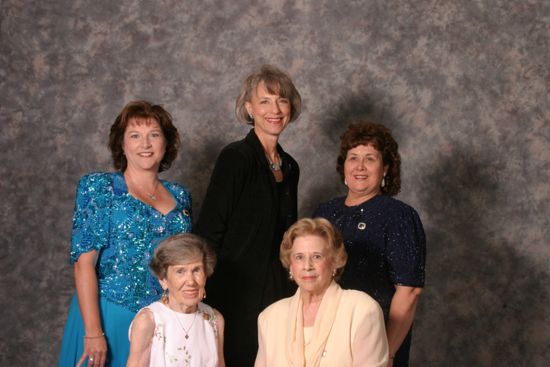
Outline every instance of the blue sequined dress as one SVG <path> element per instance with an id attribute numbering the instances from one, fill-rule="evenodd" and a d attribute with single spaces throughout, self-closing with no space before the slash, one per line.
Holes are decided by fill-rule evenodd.
<path id="1" fill-rule="evenodd" d="M 80 180 L 77 190 L 70 255 L 72 265 L 81 254 L 97 249 L 98 257 L 96 268 L 99 292 L 99 302 L 102 326 L 108 343 L 108 358 L 106 366 L 112 367 L 125 366 L 129 351 L 128 328 L 137 311 L 160 298 L 162 290 L 158 281 L 149 269 L 149 264 L 153 251 L 160 241 L 171 235 L 191 231 L 191 198 L 186 189 L 180 185 L 161 180 L 162 185 L 172 194 L 176 202 L 176 207 L 165 215 L 130 195 L 122 173 L 94 173 L 86 175 Z M 58 366 L 63 367 L 75 366 L 83 352 L 84 328 L 76 294 L 72 298 L 63 338 L 61 352 Z"/>
<path id="2" fill-rule="evenodd" d="M 339 283 L 344 288 L 364 291 L 379 302 L 387 321 L 392 298 L 395 292 L 395 285 L 418 287 L 424 287 L 425 271 L 426 241 L 422 224 L 416 211 L 408 205 L 390 196 L 379 195 L 361 204 L 349 207 L 345 205 L 345 197 L 339 197 L 320 205 L 314 213 L 314 217 L 323 217 L 329 220 L 342 234 L 348 256 L 346 267 Z M 395 367 L 408 365 L 408 359 L 411 335 L 409 334 L 396 355 L 394 363 Z"/>

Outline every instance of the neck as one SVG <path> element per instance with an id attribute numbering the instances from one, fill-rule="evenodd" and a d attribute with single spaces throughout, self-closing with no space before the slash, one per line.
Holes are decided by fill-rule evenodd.
<path id="1" fill-rule="evenodd" d="M 132 183 L 136 184 L 145 189 L 149 189 L 152 191 L 157 185 L 159 180 L 158 175 L 156 171 L 138 171 L 128 166 L 124 173 L 125 178 L 129 179 Z"/>
<path id="2" fill-rule="evenodd" d="M 181 313 L 191 314 L 192 313 L 196 312 L 198 309 L 198 304 L 188 306 L 190 305 L 179 304 L 173 301 L 169 298 L 168 303 L 168 307 L 174 311 Z"/>
<path id="3" fill-rule="evenodd" d="M 255 129 L 256 136 L 257 136 L 262 146 L 264 151 L 268 157 L 272 160 L 276 159 L 278 153 L 277 150 L 278 139 L 278 135 L 273 135 L 263 134 L 259 132 Z"/>
<path id="4" fill-rule="evenodd" d="M 314 293 L 306 291 L 302 289 L 301 290 L 301 297 L 304 309 L 313 306 L 318 306 L 321 302 L 324 294 L 326 290 L 325 290 L 321 293 Z"/>

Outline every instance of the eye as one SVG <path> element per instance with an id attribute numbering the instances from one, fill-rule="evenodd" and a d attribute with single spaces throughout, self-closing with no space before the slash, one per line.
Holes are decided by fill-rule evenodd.
<path id="1" fill-rule="evenodd" d="M 161 137 L 162 136 L 160 132 L 154 132 L 150 134 L 152 135 L 151 136 L 155 138 Z"/>
<path id="2" fill-rule="evenodd" d="M 320 254 L 314 254 L 313 257 L 314 260 L 318 260 L 322 259 L 323 256 Z"/>
<path id="3" fill-rule="evenodd" d="M 178 268 L 177 270 L 176 268 L 176 274 L 183 274 L 185 271 L 186 270 L 182 268 Z"/>
<path id="4" fill-rule="evenodd" d="M 296 254 L 295 256 L 294 254 L 294 259 L 297 260 L 301 260 L 303 259 L 303 255 L 301 254 Z"/>
<path id="5" fill-rule="evenodd" d="M 288 104 L 291 102 L 287 99 L 285 98 L 283 98 L 279 100 L 279 103 Z"/>
<path id="6" fill-rule="evenodd" d="M 202 269 L 203 271 L 202 267 L 197 267 L 193 269 L 193 273 L 202 273 Z"/>
<path id="7" fill-rule="evenodd" d="M 130 138 L 135 139 L 139 138 L 139 134 L 135 133 L 131 133 L 129 136 Z"/>

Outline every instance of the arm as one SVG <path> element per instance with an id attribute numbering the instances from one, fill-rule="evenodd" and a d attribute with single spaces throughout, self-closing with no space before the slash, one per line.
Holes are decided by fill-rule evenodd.
<path id="1" fill-rule="evenodd" d="M 154 335 L 155 323 L 153 313 L 148 309 L 144 309 L 138 313 L 131 324 L 130 337 L 130 349 L 129 356 L 126 367 L 148 367 L 150 362 L 150 358 L 152 339 Z"/>
<path id="2" fill-rule="evenodd" d="M 241 179 L 247 170 L 246 165 L 246 158 L 234 149 L 224 149 L 220 154 L 215 165 L 194 232 L 206 239 L 209 244 L 214 248 L 218 256 L 218 261 L 222 260 L 220 254 L 222 245 L 234 208 L 240 197 L 243 184 Z"/>
<path id="3" fill-rule="evenodd" d="M 92 251 L 82 254 L 74 266 L 74 272 L 77 296 L 81 313 L 83 318 L 85 334 L 84 339 L 84 350 L 78 364 L 79 366 L 84 362 L 87 357 L 94 357 L 95 365 L 103 367 L 105 363 L 107 350 L 107 344 L 103 332 L 101 324 L 98 300 L 98 288 L 95 267 L 97 252 L 93 249 Z"/>
<path id="4" fill-rule="evenodd" d="M 216 318 L 217 338 L 218 360 L 218 367 L 225 367 L 224 352 L 224 319 L 221 313 L 214 309 L 215 316 Z"/>
<path id="5" fill-rule="evenodd" d="M 422 288 L 402 286 L 395 286 L 396 291 L 392 299 L 388 318 L 387 333 L 388 339 L 390 360 L 388 366 L 393 366 L 393 358 L 404 340 L 412 325 L 415 316 L 416 308 L 422 289 Z"/>
<path id="6" fill-rule="evenodd" d="M 388 362 L 388 347 L 383 314 L 379 305 L 373 300 L 369 300 L 368 304 L 371 305 L 368 310 L 360 319 L 352 343 L 352 355 L 354 367 L 384 367 Z"/>

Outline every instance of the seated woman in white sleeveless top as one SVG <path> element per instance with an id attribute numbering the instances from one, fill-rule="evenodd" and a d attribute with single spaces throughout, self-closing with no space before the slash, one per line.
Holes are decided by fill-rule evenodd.
<path id="1" fill-rule="evenodd" d="M 215 254 L 201 238 L 188 232 L 167 238 L 157 247 L 150 265 L 165 292 L 160 300 L 140 310 L 130 326 L 130 352 L 127 367 L 167 367 L 172 366 L 199 367 L 224 367 L 223 348 L 223 337 L 224 319 L 218 311 L 199 301 L 205 298 L 205 286 L 207 277 L 212 274 L 216 261 Z"/>

